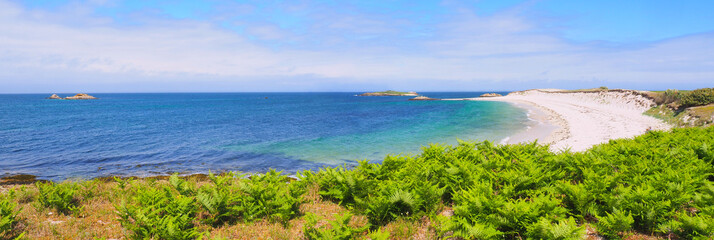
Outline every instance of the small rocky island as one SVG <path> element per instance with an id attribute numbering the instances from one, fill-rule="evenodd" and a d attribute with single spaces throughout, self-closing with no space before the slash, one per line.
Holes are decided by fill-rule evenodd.
<path id="1" fill-rule="evenodd" d="M 503 95 L 496 93 L 486 93 L 479 96 L 480 97 L 500 97 Z"/>
<path id="2" fill-rule="evenodd" d="M 46 99 L 56 99 L 75 100 L 80 100 L 99 99 L 95 97 L 87 94 L 81 93 L 78 94 L 76 94 L 76 95 L 63 98 L 59 97 L 57 94 L 53 94 L 49 97 Z"/>
<path id="3" fill-rule="evenodd" d="M 424 96 L 417 96 L 417 97 L 409 99 L 409 101 L 421 101 L 438 100 L 442 100 L 440 99 L 435 98 L 431 98 Z"/>
<path id="4" fill-rule="evenodd" d="M 357 96 L 417 96 L 419 95 L 415 92 L 402 92 L 390 90 L 386 90 L 388 91 L 376 92 L 372 92 L 364 93 Z"/>

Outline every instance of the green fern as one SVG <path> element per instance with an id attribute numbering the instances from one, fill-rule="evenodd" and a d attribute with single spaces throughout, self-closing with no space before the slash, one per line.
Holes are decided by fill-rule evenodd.
<path id="1" fill-rule="evenodd" d="M 181 194 L 185 196 L 191 196 L 195 195 L 195 187 L 189 182 L 184 179 L 179 178 L 177 174 L 172 174 L 169 179 L 169 183 L 173 186 L 173 188 Z"/>
<path id="2" fill-rule="evenodd" d="M 622 237 L 624 232 L 631 230 L 634 220 L 633 216 L 628 212 L 622 211 L 616 208 L 612 210 L 612 212 L 603 217 L 600 217 L 597 225 L 597 229 L 600 234 L 612 238 L 617 238 Z"/>
<path id="3" fill-rule="evenodd" d="M 308 212 L 304 217 L 306 222 L 303 230 L 305 238 L 311 240 L 347 240 L 354 239 L 359 234 L 368 229 L 368 225 L 363 227 L 355 228 L 350 226 L 349 223 L 352 217 L 351 213 L 347 213 L 340 215 L 334 214 L 335 220 L 328 222 L 330 226 L 320 226 L 319 223 L 322 219 L 318 216 Z M 378 233 L 373 236 L 379 237 L 376 239 L 384 239 L 384 233 Z"/>
<path id="4" fill-rule="evenodd" d="M 129 203 L 123 202 L 116 207 L 120 220 L 121 225 L 130 232 L 129 238 L 134 239 L 194 239 L 202 235 L 196 230 L 193 222 L 198 211 L 195 198 L 193 197 L 180 194 L 173 189 L 166 186 L 161 187 L 149 186 L 142 187 L 138 187 L 135 195 L 129 199 Z"/>
<path id="5" fill-rule="evenodd" d="M 3 195 L 0 198 L 0 238 L 6 238 L 10 239 L 16 237 L 18 239 L 23 235 L 17 236 L 17 232 L 15 228 L 20 220 L 18 215 L 21 209 L 16 210 L 17 206 L 10 198 L 9 196 Z"/>
<path id="6" fill-rule="evenodd" d="M 79 184 L 67 182 L 63 183 L 46 182 L 48 183 L 38 182 L 35 184 L 38 189 L 38 202 L 42 207 L 55 209 L 58 212 L 64 214 L 77 214 L 84 208 L 80 206 L 80 202 L 78 196 L 79 188 Z"/>
<path id="7" fill-rule="evenodd" d="M 554 223 L 546 217 L 540 218 L 537 222 L 528 227 L 528 230 L 527 234 L 529 239 L 542 239 L 565 240 L 577 240 L 582 239 L 585 235 L 585 229 L 583 225 L 579 227 L 573 218 L 570 218 L 563 220 L 558 221 Z"/>

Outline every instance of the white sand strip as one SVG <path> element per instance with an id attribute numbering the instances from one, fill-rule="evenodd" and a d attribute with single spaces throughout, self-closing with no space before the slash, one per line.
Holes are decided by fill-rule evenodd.
<path id="1" fill-rule="evenodd" d="M 654 104 L 651 100 L 639 95 L 627 92 L 587 92 L 567 93 L 549 89 L 547 90 L 531 90 L 519 92 L 515 92 L 503 97 L 475 98 L 468 100 L 491 101 L 503 101 L 513 103 L 530 111 L 534 123 L 528 129 L 509 138 L 508 143 L 528 142 L 537 139 L 541 143 L 551 144 L 551 150 L 558 151 L 569 148 L 573 151 L 583 151 L 597 144 L 604 143 L 611 139 L 630 138 L 645 133 L 648 128 L 659 130 L 670 129 L 669 125 L 660 120 L 642 114 Z"/>

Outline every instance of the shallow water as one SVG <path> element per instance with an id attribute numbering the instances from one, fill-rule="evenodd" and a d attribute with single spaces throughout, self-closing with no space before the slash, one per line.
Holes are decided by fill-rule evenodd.
<path id="1" fill-rule="evenodd" d="M 455 144 L 457 138 L 464 140 L 499 140 L 525 128 L 527 120 L 525 111 L 502 102 L 450 101 L 407 101 L 408 97 L 358 97 L 353 93 L 163 93 L 159 94 L 93 94 L 99 100 L 46 100 L 47 94 L 0 95 L 0 175 L 31 174 L 43 179 L 89 178 L 114 175 L 148 176 L 173 172 L 190 173 L 236 170 L 251 172 L 274 168 L 291 173 L 304 169 L 315 169 L 324 165 L 353 164 L 355 160 L 365 159 L 379 161 L 387 154 L 418 153 L 421 147 L 433 143 Z M 429 97 L 446 98 L 474 97 L 482 93 L 424 93 Z"/>

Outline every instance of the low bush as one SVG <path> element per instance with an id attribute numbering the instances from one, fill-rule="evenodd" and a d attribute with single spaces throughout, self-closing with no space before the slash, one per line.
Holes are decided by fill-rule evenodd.
<path id="1" fill-rule="evenodd" d="M 659 93 L 655 93 L 652 95 L 654 100 L 656 104 L 660 105 L 673 103 L 678 101 L 680 100 L 683 93 L 678 90 L 674 89 L 669 89 L 667 90 Z"/>
<path id="2" fill-rule="evenodd" d="M 700 106 L 709 104 L 714 103 L 714 88 L 704 88 L 700 89 L 697 89 L 686 93 L 681 96 L 680 104 L 683 107 Z"/>

